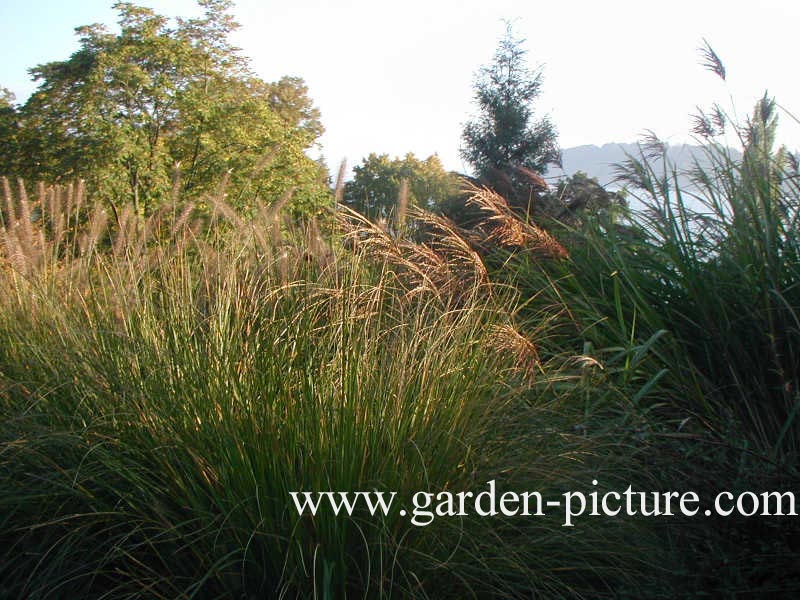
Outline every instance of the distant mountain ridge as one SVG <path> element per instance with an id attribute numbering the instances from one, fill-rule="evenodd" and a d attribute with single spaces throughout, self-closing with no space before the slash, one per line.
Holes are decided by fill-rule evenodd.
<path id="1" fill-rule="evenodd" d="M 615 182 L 617 172 L 614 165 L 625 162 L 629 155 L 640 159 L 640 145 L 636 143 L 606 143 L 601 146 L 593 145 L 583 145 L 562 150 L 562 169 L 555 165 L 550 166 L 547 173 L 548 179 L 574 175 L 579 170 L 597 179 L 600 184 L 606 187 L 615 188 L 621 187 L 621 183 Z M 708 165 L 709 163 L 702 146 L 689 144 L 667 145 L 667 156 L 677 167 L 680 172 L 693 168 L 695 158 L 702 165 Z M 734 156 L 740 156 L 739 152 L 734 151 Z"/>

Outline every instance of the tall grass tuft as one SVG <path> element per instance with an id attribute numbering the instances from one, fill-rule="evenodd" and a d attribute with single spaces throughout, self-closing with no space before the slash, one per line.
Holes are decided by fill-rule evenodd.
<path id="1" fill-rule="evenodd" d="M 521 311 L 533 328 L 550 323 L 536 345 L 543 364 L 563 367 L 546 370 L 538 382 L 550 393 L 563 393 L 586 406 L 586 428 L 617 423 L 619 439 L 640 456 L 647 456 L 650 472 L 665 485 L 695 490 L 710 498 L 721 490 L 788 490 L 797 488 L 800 451 L 800 243 L 800 193 L 796 163 L 785 149 L 774 149 L 777 106 L 765 96 L 744 126 L 735 126 L 717 106 L 703 128 L 710 136 L 690 173 L 679 173 L 667 157 L 664 144 L 653 136 L 643 141 L 639 153 L 620 166 L 620 175 L 634 201 L 627 216 L 603 212 L 585 217 L 583 225 L 548 224 L 570 254 L 562 261 L 542 261 L 528 253 L 494 249 L 490 278 L 512 282 L 527 300 Z M 690 586 L 736 594 L 799 589 L 797 529 L 789 520 L 720 519 L 708 524 L 689 521 L 675 540 L 688 548 L 682 558 Z M 738 133 L 743 151 L 735 152 L 716 138 L 724 124 Z"/>
<path id="2" fill-rule="evenodd" d="M 636 590 L 653 556 L 654 539 L 636 523 L 587 522 L 579 534 L 566 535 L 560 518 L 442 518 L 425 528 L 414 527 L 396 505 L 388 515 L 299 515 L 292 505 L 290 491 L 393 491 L 407 504 L 417 491 L 481 491 L 491 479 L 507 489 L 558 494 L 609 469 L 610 438 L 589 439 L 573 428 L 572 408 L 530 396 L 540 365 L 536 342 L 514 327 L 513 291 L 490 283 L 482 259 L 447 221 L 420 214 L 416 217 L 439 232 L 435 243 L 416 243 L 390 235 L 354 214 L 340 211 L 341 233 L 326 239 L 313 222 L 301 227 L 283 224 L 277 204 L 246 222 L 219 198 L 208 198 L 209 213 L 173 207 L 144 219 L 127 209 L 113 215 L 87 201 L 79 187 L 45 190 L 38 196 L 46 207 L 61 203 L 63 214 L 41 212 L 6 184 L 2 284 L 13 293 L 0 296 L 0 588 L 8 597 L 476 597 L 610 595 L 620 584 Z"/>

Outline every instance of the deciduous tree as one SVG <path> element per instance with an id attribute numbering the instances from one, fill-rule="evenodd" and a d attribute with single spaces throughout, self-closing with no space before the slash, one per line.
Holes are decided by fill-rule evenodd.
<path id="1" fill-rule="evenodd" d="M 40 86 L 20 110 L 21 124 L 15 146 L 25 164 L 0 163 L 2 173 L 52 181 L 81 177 L 95 193 L 111 201 L 130 200 L 141 214 L 151 211 L 169 196 L 174 175 L 179 171 L 185 195 L 201 197 L 217 188 L 223 179 L 228 180 L 229 198 L 244 209 L 260 200 L 270 200 L 293 190 L 293 209 L 305 213 L 330 200 L 325 170 L 305 154 L 322 132 L 318 111 L 313 107 L 301 78 L 285 78 L 272 85 L 259 79 L 249 69 L 248 62 L 228 40 L 237 25 L 230 14 L 230 0 L 198 0 L 205 13 L 200 19 L 178 19 L 176 25 L 150 9 L 122 1 L 114 5 L 119 14 L 119 34 L 112 34 L 102 25 L 79 27 L 80 49 L 67 60 L 48 63 L 30 70 Z"/>
<path id="2" fill-rule="evenodd" d="M 459 181 L 457 176 L 446 171 L 437 155 L 433 155 L 424 160 L 417 159 L 412 152 L 401 158 L 390 159 L 388 154 L 377 155 L 373 153 L 363 160 L 361 165 L 354 167 L 354 179 L 346 185 L 344 203 L 374 220 L 387 220 L 396 209 L 402 182 L 407 181 L 408 203 L 429 210 L 434 210 L 458 192 Z"/>

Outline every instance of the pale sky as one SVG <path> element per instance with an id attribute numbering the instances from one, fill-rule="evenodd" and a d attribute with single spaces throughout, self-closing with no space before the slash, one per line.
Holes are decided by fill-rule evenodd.
<path id="1" fill-rule="evenodd" d="M 321 148 L 333 174 L 346 156 L 350 168 L 371 152 L 400 156 L 413 151 L 420 159 L 437 152 L 447 169 L 469 171 L 458 156 L 462 126 L 472 113 L 472 81 L 477 68 L 490 61 L 506 20 L 512 20 L 517 37 L 525 38 L 530 66 L 544 69 L 543 91 L 536 106 L 537 115 L 549 115 L 558 130 L 561 147 L 635 141 L 648 129 L 672 144 L 691 140 L 690 117 L 697 105 L 707 107 L 714 101 L 744 117 L 765 91 L 800 118 L 800 79 L 797 75 L 797 30 L 800 23 L 800 3 L 791 0 L 731 1 L 674 0 L 670 3 L 638 1 L 409 0 L 387 2 L 380 0 L 292 0 L 276 1 L 236 0 L 234 14 L 242 27 L 233 40 L 251 60 L 255 72 L 267 81 L 292 74 L 305 79 L 326 129 Z M 0 35 L 5 53 L 0 65 L 0 85 L 11 89 L 22 102 L 34 88 L 25 71 L 37 63 L 66 59 L 78 46 L 74 27 L 95 22 L 114 24 L 117 18 L 109 0 L 0 0 Z M 706 37 L 728 68 L 727 84 L 701 67 L 698 51 Z M 191 16 L 200 12 L 191 0 L 140 0 L 161 14 Z M 800 124 L 782 113 L 780 140 L 794 150 L 800 149 Z"/>

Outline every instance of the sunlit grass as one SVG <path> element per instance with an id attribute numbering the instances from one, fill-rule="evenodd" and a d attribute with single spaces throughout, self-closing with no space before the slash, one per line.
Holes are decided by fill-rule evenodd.
<path id="1" fill-rule="evenodd" d="M 341 206 L 324 221 L 291 222 L 281 214 L 286 198 L 263 206 L 246 220 L 217 195 L 186 205 L 178 196 L 147 219 L 95 203 L 79 185 L 28 190 L 3 181 L 0 328 L 0 597 L 212 598 L 243 597 L 677 597 L 692 593 L 761 594 L 797 591 L 797 526 L 787 519 L 585 517 L 567 529 L 558 510 L 543 517 L 440 517 L 420 528 L 400 513 L 416 492 L 481 492 L 492 479 L 499 489 L 558 498 L 567 491 L 696 491 L 706 500 L 720 491 L 796 490 L 800 444 L 800 188 L 796 160 L 771 146 L 775 106 L 765 98 L 740 133 L 744 151 L 740 156 L 710 139 L 687 187 L 654 138 L 620 170 L 640 210 L 599 210 L 568 222 L 528 223 L 491 189 L 469 189 L 476 226 L 466 231 L 446 219 L 401 205 L 393 227 L 383 227 Z M 297 515 L 290 492 L 396 491 L 399 504 L 386 516 Z"/>
<path id="2" fill-rule="evenodd" d="M 443 519 L 419 529 L 395 510 L 389 516 L 298 516 L 290 501 L 290 491 L 394 491 L 407 502 L 417 491 L 480 491 L 491 478 L 506 489 L 557 494 L 609 470 L 605 449 L 617 440 L 581 436 L 568 409 L 555 398 L 532 401 L 530 387 L 541 371 L 535 342 L 513 326 L 513 290 L 489 284 L 481 259 L 449 224 L 428 215 L 426 227 L 439 233 L 436 244 L 422 245 L 394 237 L 354 215 L 343 213 L 337 235 L 324 240 L 315 224 L 287 229 L 274 209 L 245 224 L 221 202 L 209 199 L 210 213 L 194 218 L 191 206 L 161 213 L 144 222 L 130 213 L 110 220 L 84 201 L 80 190 L 41 190 L 39 199 L 29 200 L 6 190 L 4 287 L 12 292 L 0 298 L 2 445 L 0 457 L 0 581 L 13 597 L 228 597 L 240 595 L 425 597 L 525 595 L 531 590 L 565 598 L 586 589 L 605 594 L 620 580 L 636 586 L 636 547 L 654 543 L 645 534 L 624 540 L 636 527 L 594 520 L 572 536 L 564 533 L 558 514 L 546 520 Z M 74 227 L 43 207 L 70 197 Z"/>

